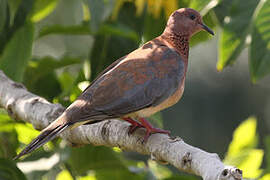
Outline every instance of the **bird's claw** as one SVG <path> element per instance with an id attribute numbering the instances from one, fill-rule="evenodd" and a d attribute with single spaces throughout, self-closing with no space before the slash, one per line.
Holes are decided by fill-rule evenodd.
<path id="1" fill-rule="evenodd" d="M 129 126 L 128 135 L 129 135 L 133 134 L 136 130 L 137 129 L 141 127 L 145 127 L 143 125 L 136 121 L 131 118 L 124 118 L 122 119 L 130 123 L 132 125 Z"/>
<path id="2" fill-rule="evenodd" d="M 143 126 L 138 123 L 138 125 L 133 125 L 135 124 L 130 125 L 128 132 L 128 135 L 130 135 L 134 133 L 137 129 L 143 127 Z"/>
<path id="3" fill-rule="evenodd" d="M 165 130 L 157 128 L 154 128 L 146 119 L 142 118 L 139 119 L 140 123 L 136 121 L 131 118 L 123 118 L 123 119 L 131 124 L 128 131 L 128 135 L 130 135 L 134 133 L 138 128 L 142 128 L 141 127 L 146 129 L 146 133 L 144 137 L 142 142 L 143 144 L 147 142 L 148 138 L 153 134 L 157 133 L 166 134 L 170 136 L 170 131 Z"/>
<path id="4" fill-rule="evenodd" d="M 142 142 L 143 144 L 147 142 L 149 137 L 153 134 L 157 133 L 166 134 L 167 134 L 169 137 L 171 133 L 170 131 L 157 128 L 150 127 L 152 128 L 146 127 L 146 135 L 145 135 L 143 140 Z"/>

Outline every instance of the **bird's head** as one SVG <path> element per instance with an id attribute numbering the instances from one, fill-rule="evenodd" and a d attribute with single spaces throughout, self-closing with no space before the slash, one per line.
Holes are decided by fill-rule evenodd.
<path id="1" fill-rule="evenodd" d="M 172 14 L 169 18 L 165 31 L 170 31 L 168 32 L 173 33 L 181 35 L 186 35 L 189 37 L 190 37 L 194 34 L 202 30 L 204 30 L 213 35 L 214 35 L 214 32 L 208 27 L 203 23 L 201 15 L 196 11 L 194 9 L 188 8 L 182 8 L 173 12 Z"/>

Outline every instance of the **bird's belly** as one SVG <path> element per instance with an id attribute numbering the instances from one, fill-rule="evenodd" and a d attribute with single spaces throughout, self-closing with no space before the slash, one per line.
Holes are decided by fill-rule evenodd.
<path id="1" fill-rule="evenodd" d="M 151 107 L 143 109 L 131 114 L 131 115 L 128 116 L 144 117 L 148 117 L 154 114 L 175 104 L 179 101 L 182 96 L 184 89 L 184 81 L 183 83 L 179 83 L 181 84 L 177 91 L 169 98 L 164 101 L 158 105 L 156 106 Z"/>

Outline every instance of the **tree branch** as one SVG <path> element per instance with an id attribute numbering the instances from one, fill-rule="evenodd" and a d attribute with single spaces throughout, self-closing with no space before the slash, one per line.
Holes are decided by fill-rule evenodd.
<path id="1" fill-rule="evenodd" d="M 168 162 L 180 170 L 194 174 L 203 177 L 204 180 L 242 180 L 242 171 L 234 167 L 224 165 L 219 158 L 217 154 L 206 152 L 198 148 L 189 145 L 179 138 L 170 138 L 169 136 L 162 134 L 152 134 L 145 145 L 141 143 L 145 132 L 144 129 L 139 129 L 131 136 L 128 135 L 129 124 L 127 122 L 116 120 L 109 120 L 91 125 L 85 125 L 62 133 L 61 137 L 72 144 L 92 144 L 98 146 L 102 145 L 112 147 L 116 146 L 128 151 L 135 151 L 142 154 L 150 155 L 152 159 L 161 162 Z M 43 98 L 28 92 L 22 84 L 14 82 L 7 78 L 1 70 L 0 72 L 0 106 L 7 110 L 10 116 L 15 119 L 19 119 L 31 123 L 36 129 L 40 130 L 44 128 L 59 116 L 65 110 L 60 104 L 52 104 Z"/>

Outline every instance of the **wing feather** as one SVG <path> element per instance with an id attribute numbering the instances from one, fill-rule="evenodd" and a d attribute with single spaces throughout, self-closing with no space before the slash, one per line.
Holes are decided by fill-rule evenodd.
<path id="1" fill-rule="evenodd" d="M 91 119 L 96 121 L 113 118 L 117 118 L 130 113 L 135 112 L 147 107 L 156 106 L 174 94 L 182 81 L 184 76 L 184 63 L 180 55 L 176 51 L 165 46 L 162 46 L 152 50 L 151 52 L 141 50 L 143 58 L 138 58 L 136 56 L 127 56 L 110 68 L 96 79 L 67 110 L 67 113 L 74 117 L 71 121 L 77 122 L 78 121 L 85 121 Z"/>

